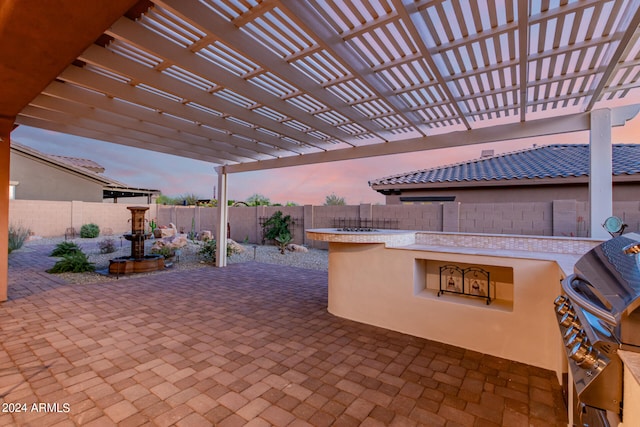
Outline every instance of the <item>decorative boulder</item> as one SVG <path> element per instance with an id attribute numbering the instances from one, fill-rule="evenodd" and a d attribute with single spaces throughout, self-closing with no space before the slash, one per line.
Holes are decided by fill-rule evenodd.
<path id="1" fill-rule="evenodd" d="M 293 252 L 307 253 L 308 251 L 309 250 L 305 247 L 300 245 L 294 244 L 290 244 L 286 246 L 286 249 Z"/>
<path id="2" fill-rule="evenodd" d="M 186 246 L 188 242 L 186 237 L 184 236 L 174 236 L 169 242 L 168 246 L 175 248 L 180 248 Z"/>
<path id="3" fill-rule="evenodd" d="M 229 245 L 232 249 L 232 252 L 235 253 L 243 253 L 245 250 L 245 248 L 241 245 L 234 241 L 230 239 L 227 240 L 228 247 Z"/>
<path id="4" fill-rule="evenodd" d="M 175 235 L 176 233 L 176 232 L 175 228 L 160 228 L 161 236 L 161 238 L 171 237 Z"/>

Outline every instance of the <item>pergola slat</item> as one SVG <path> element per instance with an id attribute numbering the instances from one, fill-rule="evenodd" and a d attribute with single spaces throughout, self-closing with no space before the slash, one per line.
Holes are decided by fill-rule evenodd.
<path id="1" fill-rule="evenodd" d="M 248 139 L 262 140 L 280 149 L 298 154 L 304 153 L 304 148 L 284 141 L 280 138 L 271 138 L 259 133 L 256 129 L 242 126 L 221 117 L 214 116 L 196 108 L 189 107 L 182 103 L 172 102 L 161 96 L 87 71 L 77 67 L 73 66 L 66 69 L 59 77 L 62 80 L 125 100 L 129 102 L 164 111 L 179 117 L 184 117 L 203 124 L 229 132 L 233 135 L 239 135 Z M 265 148 L 255 147 L 249 145 L 244 148 L 267 154 L 271 152 Z M 242 143 L 233 142 L 233 145 L 241 145 Z"/>
<path id="2" fill-rule="evenodd" d="M 220 131 L 216 132 L 212 128 L 187 122 L 172 115 L 158 113 L 150 110 L 137 107 L 132 104 L 120 101 L 116 99 L 81 89 L 72 85 L 57 82 L 53 82 L 45 90 L 41 96 L 47 95 L 54 99 L 62 101 L 70 100 L 80 104 L 90 105 L 95 109 L 99 109 L 128 118 L 164 127 L 169 131 L 177 131 L 206 139 L 203 143 L 222 152 L 227 152 L 232 155 L 245 157 L 249 159 L 258 160 L 275 157 L 267 153 L 258 153 L 253 145 L 249 145 L 253 149 L 242 148 L 243 141 L 236 139 L 235 142 L 231 136 Z M 32 104 L 37 105 L 37 97 Z M 182 139 L 180 135 L 176 135 L 176 139 Z M 79 110 L 78 114 L 83 114 Z M 138 124 L 133 124 L 134 128 Z"/>
<path id="3" fill-rule="evenodd" d="M 171 151 L 168 143 L 203 154 L 204 149 L 223 165 L 304 163 L 303 158 L 351 157 L 342 150 L 369 153 L 367 148 L 420 140 L 425 150 L 439 144 L 440 135 L 485 127 L 484 120 L 499 117 L 502 123 L 525 123 L 550 117 L 640 101 L 640 0 L 585 0 L 573 1 L 487 0 L 462 2 L 455 0 L 332 0 L 327 2 L 218 0 L 149 0 L 149 8 L 134 21 L 123 16 L 52 83 L 18 119 L 51 127 L 55 117 L 65 121 L 58 125 L 85 134 L 105 133 L 104 139 L 142 144 L 147 136 L 159 150 Z M 119 117 L 122 130 L 113 128 Z"/>

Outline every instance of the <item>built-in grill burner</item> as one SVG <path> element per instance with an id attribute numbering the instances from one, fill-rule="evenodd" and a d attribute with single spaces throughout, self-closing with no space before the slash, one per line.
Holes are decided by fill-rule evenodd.
<path id="1" fill-rule="evenodd" d="M 578 403 L 577 413 L 579 425 L 604 426 L 609 425 L 606 414 L 622 415 L 623 370 L 621 361 L 617 353 L 619 349 L 640 352 L 640 234 L 629 233 L 604 242 L 584 255 L 575 265 L 574 273 L 561 282 L 564 293 L 555 300 L 555 309 L 561 333 L 565 343 L 569 366 Z"/>
<path id="2" fill-rule="evenodd" d="M 350 232 L 376 232 L 380 230 L 368 227 L 344 227 L 342 228 L 338 228 L 337 231 Z"/>

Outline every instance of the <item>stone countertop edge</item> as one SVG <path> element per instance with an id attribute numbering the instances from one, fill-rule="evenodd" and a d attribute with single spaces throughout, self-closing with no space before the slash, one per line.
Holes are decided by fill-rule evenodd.
<path id="1" fill-rule="evenodd" d="M 618 353 L 624 364 L 627 367 L 638 384 L 640 384 L 640 353 L 635 352 L 631 351 L 619 350 Z"/>
<path id="2" fill-rule="evenodd" d="M 347 231 L 340 231 L 336 229 L 309 229 L 305 231 L 309 239 L 335 243 L 358 244 L 375 244 L 379 243 L 383 244 L 387 247 L 404 246 L 415 243 L 415 236 L 417 232 L 414 230 L 387 230 L 359 232 Z"/>
<path id="3" fill-rule="evenodd" d="M 547 252 L 537 252 L 487 248 L 454 247 L 448 246 L 435 246 L 420 244 L 414 244 L 405 246 L 390 248 L 397 250 L 408 250 L 433 252 L 472 255 L 491 256 L 495 257 L 512 258 L 541 260 L 548 261 L 553 261 L 557 263 L 561 269 L 565 277 L 573 273 L 574 265 L 582 255 Z"/>

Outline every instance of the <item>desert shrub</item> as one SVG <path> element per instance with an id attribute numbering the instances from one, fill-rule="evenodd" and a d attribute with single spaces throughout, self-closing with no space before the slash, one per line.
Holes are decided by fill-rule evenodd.
<path id="1" fill-rule="evenodd" d="M 56 245 L 55 249 L 51 252 L 50 256 L 55 257 L 59 257 L 70 254 L 81 252 L 81 248 L 74 242 L 68 241 L 63 241 Z"/>
<path id="2" fill-rule="evenodd" d="M 292 241 L 292 237 L 288 232 L 284 231 L 279 235 L 279 236 L 275 237 L 276 245 L 277 246 L 279 247 L 281 254 L 285 254 L 285 250 L 287 245 Z"/>
<path id="3" fill-rule="evenodd" d="M 30 230 L 22 226 L 9 225 L 8 236 L 8 252 L 10 253 L 14 250 L 20 249 L 30 234 Z"/>
<path id="4" fill-rule="evenodd" d="M 216 262 L 217 242 L 215 239 L 211 239 L 200 243 L 201 247 L 198 252 L 198 254 L 204 261 L 209 262 Z M 227 258 L 237 252 L 231 244 L 227 244 Z"/>
<path id="5" fill-rule="evenodd" d="M 55 263 L 55 265 L 47 272 L 52 273 L 58 273 L 71 272 L 76 273 L 94 271 L 95 269 L 95 265 L 89 261 L 86 255 L 81 251 L 79 251 L 63 255 L 61 259 Z"/>
<path id="6" fill-rule="evenodd" d="M 98 243 L 99 248 L 101 253 L 104 254 L 112 253 L 116 251 L 115 243 L 114 239 L 110 238 L 107 238 Z"/>
<path id="7" fill-rule="evenodd" d="M 202 243 L 198 253 L 205 261 L 210 262 L 216 262 L 216 257 L 217 243 L 215 239 L 211 239 Z"/>
<path id="8" fill-rule="evenodd" d="M 151 249 L 151 253 L 153 254 L 157 254 L 162 255 L 165 259 L 168 258 L 175 256 L 175 248 L 174 248 L 167 246 L 161 246 L 159 247 L 155 247 Z"/>
<path id="9" fill-rule="evenodd" d="M 95 238 L 99 236 L 100 231 L 99 226 L 93 223 L 89 223 L 91 224 L 83 224 L 80 230 L 80 237 L 83 238 Z"/>

